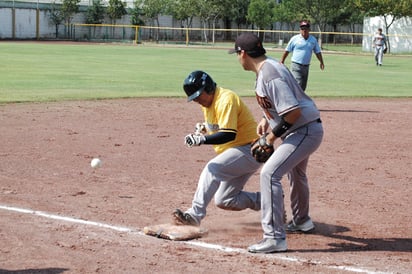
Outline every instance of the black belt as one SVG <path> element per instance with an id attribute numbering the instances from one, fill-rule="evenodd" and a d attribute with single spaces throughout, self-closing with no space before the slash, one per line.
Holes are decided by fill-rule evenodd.
<path id="1" fill-rule="evenodd" d="M 316 122 L 317 123 L 322 123 L 321 119 L 319 118 L 317 119 L 312 121 L 299 127 L 295 129 L 295 131 L 297 130 L 308 126 L 311 125 L 311 124 Z"/>
<path id="2" fill-rule="evenodd" d="M 305 125 L 306 126 L 313 123 L 322 123 L 321 119 L 319 118 L 315 120 L 310 122 Z"/>
<path id="3" fill-rule="evenodd" d="M 307 126 L 313 123 L 322 123 L 321 119 L 319 118 L 317 119 L 312 121 L 304 125 L 305 126 Z"/>
<path id="4" fill-rule="evenodd" d="M 306 65 L 295 62 L 291 62 L 301 66 L 308 67 L 309 65 L 310 64 L 306 64 Z"/>

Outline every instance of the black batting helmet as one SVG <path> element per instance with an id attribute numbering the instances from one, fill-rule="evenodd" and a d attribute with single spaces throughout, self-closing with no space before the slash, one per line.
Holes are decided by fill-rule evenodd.
<path id="1" fill-rule="evenodd" d="M 206 73 L 202 71 L 192 71 L 194 72 L 190 73 L 184 81 L 183 88 L 188 97 L 188 102 L 193 100 L 195 99 L 204 91 L 208 93 L 214 92 L 216 88 L 216 84 L 210 76 Z"/>

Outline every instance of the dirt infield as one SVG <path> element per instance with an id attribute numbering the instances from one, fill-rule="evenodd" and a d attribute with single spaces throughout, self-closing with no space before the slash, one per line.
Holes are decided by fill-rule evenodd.
<path id="1" fill-rule="evenodd" d="M 411 207 L 412 179 L 412 99 L 317 99 L 325 129 L 325 139 L 319 150 L 312 156 L 309 166 L 311 193 L 311 214 L 316 226 L 314 234 L 288 234 L 288 252 L 268 255 L 248 254 L 245 249 L 262 238 L 259 211 L 230 212 L 222 210 L 211 204 L 202 225 L 210 231 L 203 239 L 186 242 L 173 242 L 143 235 L 141 230 L 145 225 L 169 222 L 172 210 L 178 207 L 184 209 L 190 205 L 201 169 L 214 154 L 211 147 L 185 148 L 183 138 L 202 117 L 198 105 L 180 99 L 140 99 L 32 104 L 0 105 L 0 273 L 349 273 L 353 272 L 376 273 L 410 273 L 412 269 L 412 211 Z M 261 116 L 253 97 L 244 99 L 257 117 Z M 91 157 L 100 157 L 103 162 L 102 168 L 94 170 L 90 166 Z M 247 190 L 258 190 L 258 174 L 255 174 L 247 186 Z M 289 188 L 285 180 L 284 189 L 288 198 Z M 287 210 L 290 215 L 289 203 L 286 198 Z"/>

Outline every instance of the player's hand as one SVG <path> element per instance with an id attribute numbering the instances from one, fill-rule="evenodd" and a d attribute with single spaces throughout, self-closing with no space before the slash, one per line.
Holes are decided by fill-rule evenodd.
<path id="1" fill-rule="evenodd" d="M 256 131 L 259 136 L 261 136 L 265 134 L 269 125 L 268 121 L 264 118 L 263 117 L 257 126 L 257 130 Z"/>
<path id="2" fill-rule="evenodd" d="M 207 132 L 206 124 L 204 123 L 196 123 L 195 128 L 195 134 L 206 134 Z"/>
<path id="3" fill-rule="evenodd" d="M 199 146 L 204 143 L 206 139 L 204 135 L 198 134 L 187 134 L 189 135 L 185 136 L 184 141 L 185 145 L 189 146 L 187 147 Z"/>

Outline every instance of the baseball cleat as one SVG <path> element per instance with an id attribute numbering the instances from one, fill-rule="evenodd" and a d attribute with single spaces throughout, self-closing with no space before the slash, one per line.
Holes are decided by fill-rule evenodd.
<path id="1" fill-rule="evenodd" d="M 283 252 L 287 251 L 287 244 L 286 239 L 277 239 L 265 238 L 256 244 L 249 247 L 248 246 L 248 251 L 252 253 L 266 253 Z"/>
<path id="2" fill-rule="evenodd" d="M 173 216 L 176 224 L 183 225 L 198 226 L 200 225 L 196 219 L 189 214 L 187 213 L 185 213 L 179 209 L 177 209 L 173 212 Z"/>
<path id="3" fill-rule="evenodd" d="M 286 227 L 286 231 L 291 232 L 302 232 L 307 233 L 313 230 L 315 227 L 311 219 L 309 218 L 307 221 L 299 225 L 295 224 L 293 220 L 289 222 Z"/>

